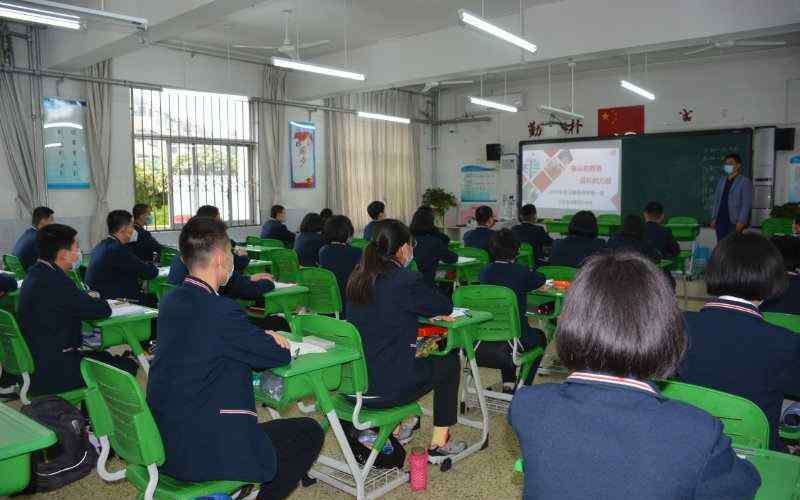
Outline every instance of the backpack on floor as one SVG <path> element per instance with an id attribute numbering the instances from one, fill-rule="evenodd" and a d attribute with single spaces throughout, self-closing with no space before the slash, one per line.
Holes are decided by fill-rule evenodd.
<path id="1" fill-rule="evenodd" d="M 57 443 L 46 449 L 33 453 L 31 457 L 31 481 L 25 493 L 34 493 L 52 491 L 83 478 L 90 473 L 96 464 L 98 458 L 96 450 L 89 442 L 88 422 L 79 409 L 58 396 L 46 396 L 32 401 L 30 405 L 24 406 L 20 412 L 56 433 Z"/>

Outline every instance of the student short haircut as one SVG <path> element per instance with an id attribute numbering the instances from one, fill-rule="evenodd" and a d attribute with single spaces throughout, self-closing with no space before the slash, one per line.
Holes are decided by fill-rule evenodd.
<path id="1" fill-rule="evenodd" d="M 329 208 L 325 208 L 320 211 L 320 216 L 325 220 L 333 216 L 333 211 Z"/>
<path id="2" fill-rule="evenodd" d="M 620 230 L 621 235 L 640 241 L 644 239 L 645 226 L 642 217 L 637 214 L 629 214 L 624 218 L 622 226 Z"/>
<path id="3" fill-rule="evenodd" d="M 369 217 L 374 220 L 378 218 L 381 213 L 385 212 L 385 204 L 380 201 L 373 201 L 368 205 L 367 210 Z"/>
<path id="4" fill-rule="evenodd" d="M 53 263 L 59 250 L 70 250 L 75 240 L 77 231 L 71 227 L 66 225 L 54 223 L 46 226 L 37 232 L 36 239 L 36 243 L 39 255 L 42 260 Z"/>
<path id="5" fill-rule="evenodd" d="M 354 235 L 354 228 L 352 222 L 347 216 L 341 215 L 334 215 L 326 221 L 323 228 L 322 237 L 325 244 L 336 243 L 347 243 L 350 238 Z"/>
<path id="6" fill-rule="evenodd" d="M 429 206 L 420 206 L 413 215 L 409 228 L 412 235 L 416 236 L 431 233 L 437 231 L 435 224 L 435 213 Z"/>
<path id="7" fill-rule="evenodd" d="M 683 319 L 673 290 L 664 273 L 644 256 L 631 251 L 593 255 L 584 264 L 566 295 L 556 334 L 558 357 L 569 370 L 599 372 L 625 377 L 632 376 L 643 379 L 667 378 L 674 373 L 686 349 L 686 340 L 683 330 Z"/>
<path id="8" fill-rule="evenodd" d="M 48 207 L 41 206 L 35 208 L 32 213 L 32 225 L 37 226 L 41 221 L 50 217 L 54 214 L 54 211 Z"/>
<path id="9" fill-rule="evenodd" d="M 475 211 L 475 219 L 477 223 L 481 225 L 485 225 L 493 215 L 492 209 L 488 206 L 483 205 L 478 207 Z"/>
<path id="10" fill-rule="evenodd" d="M 203 205 L 198 208 L 195 217 L 219 218 L 220 214 L 219 210 L 216 206 L 210 205 Z"/>
<path id="11" fill-rule="evenodd" d="M 149 210 L 149 205 L 144 203 L 138 203 L 134 205 L 132 209 L 132 213 L 134 220 L 138 218 Z"/>
<path id="12" fill-rule="evenodd" d="M 776 236 L 771 239 L 771 241 L 776 247 L 782 256 L 786 270 L 794 272 L 800 267 L 800 239 L 792 236 Z"/>
<path id="13" fill-rule="evenodd" d="M 211 253 L 215 248 L 229 252 L 230 240 L 227 234 L 227 226 L 219 220 L 214 218 L 195 216 L 183 226 L 179 238 L 179 248 L 182 260 L 190 270 L 197 265 L 205 265 Z"/>
<path id="14" fill-rule="evenodd" d="M 504 228 L 496 232 L 490 239 L 490 253 L 496 260 L 513 261 L 517 258 L 520 246 L 519 242 L 513 235 L 512 231 L 506 228 Z"/>
<path id="15" fill-rule="evenodd" d="M 648 202 L 644 209 L 645 213 L 654 217 L 659 217 L 664 214 L 664 209 L 662 204 L 656 201 Z"/>
<path id="16" fill-rule="evenodd" d="M 318 232 L 322 231 L 323 227 L 323 222 L 322 218 L 319 214 L 311 212 L 311 213 L 306 214 L 302 220 L 299 228 L 301 233 L 311 233 Z"/>
<path id="17" fill-rule="evenodd" d="M 589 238 L 596 238 L 599 232 L 597 220 L 594 214 L 590 211 L 578 211 L 573 217 L 569 225 L 568 234 L 572 236 L 579 236 Z"/>
<path id="18" fill-rule="evenodd" d="M 285 207 L 281 205 L 273 205 L 271 208 L 270 213 L 270 217 L 274 219 L 281 213 L 285 211 Z"/>
<path id="19" fill-rule="evenodd" d="M 534 222 L 537 217 L 537 210 L 534 204 L 524 204 L 520 209 L 519 214 L 519 218 L 521 222 Z"/>
<path id="20" fill-rule="evenodd" d="M 729 295 L 748 300 L 762 300 L 782 294 L 788 285 L 783 258 L 775 245 L 762 235 L 751 233 L 738 234 L 734 233 L 720 241 L 713 251 L 706 270 L 706 281 L 708 293 L 715 296 Z"/>
<path id="21" fill-rule="evenodd" d="M 132 214 L 125 210 L 112 210 L 107 217 L 107 226 L 109 234 L 114 234 L 123 228 L 131 224 L 133 220 Z"/>
<path id="22" fill-rule="evenodd" d="M 730 159 L 734 160 L 737 164 L 742 164 L 741 158 L 738 154 L 734 153 L 729 153 L 724 157 L 723 161 L 728 161 L 726 160 Z"/>

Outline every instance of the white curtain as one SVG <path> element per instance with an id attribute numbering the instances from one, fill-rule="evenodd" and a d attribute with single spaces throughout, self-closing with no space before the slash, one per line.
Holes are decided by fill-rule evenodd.
<path id="1" fill-rule="evenodd" d="M 87 114 L 87 142 L 90 164 L 92 182 L 96 196 L 96 201 L 90 227 L 90 242 L 93 247 L 107 234 L 106 217 L 109 211 L 108 196 L 109 177 L 111 156 L 112 117 L 111 86 L 103 83 L 86 82 L 86 94 L 88 107 Z M 106 60 L 83 69 L 85 75 L 98 78 L 111 78 L 111 60 Z"/>
<path id="2" fill-rule="evenodd" d="M 351 114 L 327 111 L 326 116 L 326 154 L 327 176 L 326 193 L 328 206 L 336 212 L 349 215 L 358 232 L 370 221 L 365 207 L 373 200 L 383 200 L 387 206 L 387 217 L 409 222 L 412 215 L 421 202 L 421 169 L 420 160 L 421 124 L 413 122 L 409 125 L 361 118 Z M 398 116 L 413 117 L 422 105 L 418 97 L 406 92 L 388 90 L 333 97 L 325 100 L 326 105 L 367 111 Z"/>
<path id="3" fill-rule="evenodd" d="M 267 220 L 271 206 L 280 202 L 282 187 L 280 182 L 284 151 L 287 139 L 286 134 L 287 127 L 285 106 L 263 103 L 258 103 L 259 138 L 258 154 L 261 221 Z M 286 71 L 267 65 L 264 71 L 264 85 L 263 98 L 282 100 L 286 97 Z"/>

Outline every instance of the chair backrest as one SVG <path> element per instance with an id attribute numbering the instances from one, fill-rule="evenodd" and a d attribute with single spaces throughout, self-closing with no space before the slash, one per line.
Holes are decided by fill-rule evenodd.
<path id="1" fill-rule="evenodd" d="M 34 372 L 34 364 L 31 353 L 14 317 L 11 313 L 0 309 L 0 365 L 4 371 L 17 375 Z"/>
<path id="2" fill-rule="evenodd" d="M 766 218 L 761 225 L 761 230 L 763 234 L 767 236 L 782 235 L 791 235 L 793 231 L 793 220 L 789 218 Z"/>
<path id="3" fill-rule="evenodd" d="M 577 272 L 576 268 L 565 266 L 542 266 L 537 269 L 538 272 L 542 274 L 548 279 L 563 281 L 574 281 Z"/>
<path id="4" fill-rule="evenodd" d="M 81 372 L 87 387 L 85 400 L 95 434 L 100 437 L 108 436 L 113 450 L 124 460 L 130 464 L 145 466 L 153 464 L 161 465 L 164 461 L 165 454 L 161 437 L 138 382 L 132 375 L 122 370 L 89 358 L 84 358 L 81 362 Z"/>
<path id="5" fill-rule="evenodd" d="M 357 248 L 361 248 L 363 249 L 369 243 L 368 240 L 359 238 L 353 238 L 350 243 L 351 246 Z"/>
<path id="6" fill-rule="evenodd" d="M 269 248 L 287 248 L 282 241 L 277 239 L 267 238 L 262 238 L 260 245 Z"/>
<path id="7" fill-rule="evenodd" d="M 695 217 L 682 216 L 677 216 L 668 218 L 667 224 L 691 224 L 698 225 L 698 221 Z"/>
<path id="8" fill-rule="evenodd" d="M 258 236 L 250 235 L 251 236 L 247 236 L 245 241 L 246 245 L 251 246 L 264 246 L 266 245 L 262 245 L 262 240 L 263 239 Z"/>
<path id="9" fill-rule="evenodd" d="M 342 366 L 342 380 L 338 391 L 343 394 L 356 394 L 357 392 L 366 393 L 368 388 L 368 374 L 362 341 L 359 333 L 355 326 L 346 321 L 324 316 L 311 314 L 313 315 L 297 315 L 297 324 L 302 335 L 306 336 L 311 335 L 334 342 L 338 345 L 353 349 L 359 353 L 359 358 Z"/>
<path id="10" fill-rule="evenodd" d="M 26 272 L 19 259 L 16 255 L 7 254 L 3 256 L 3 261 L 4 269 L 8 271 L 13 272 L 17 280 L 23 280 L 26 276 Z"/>
<path id="11" fill-rule="evenodd" d="M 486 341 L 508 341 L 520 337 L 521 325 L 516 294 L 512 290 L 506 287 L 493 285 L 471 285 L 459 287 L 453 294 L 454 306 L 492 313 L 492 320 L 471 327 L 475 340 Z"/>
<path id="12" fill-rule="evenodd" d="M 614 214 L 602 214 L 597 217 L 598 224 L 606 224 L 621 225 L 622 221 L 620 215 Z"/>
<path id="13" fill-rule="evenodd" d="M 759 448 L 769 448 L 770 429 L 766 417 L 761 409 L 754 403 L 744 398 L 705 387 L 674 381 L 664 381 L 658 383 L 663 396 L 695 406 L 722 420 L 725 434 L 730 437 L 734 445 Z"/>
<path id="14" fill-rule="evenodd" d="M 172 247 L 162 246 L 160 253 L 160 263 L 163 265 L 170 265 L 174 257 L 179 254 L 178 250 Z"/>
<path id="15" fill-rule="evenodd" d="M 562 216 L 560 220 L 566 222 L 570 222 L 572 219 L 574 215 L 575 214 L 566 214 Z"/>
<path id="16" fill-rule="evenodd" d="M 176 289 L 177 285 L 167 282 L 163 282 L 157 289 L 156 295 L 159 303 L 161 302 L 166 295 Z"/>
<path id="17" fill-rule="evenodd" d="M 782 327 L 792 331 L 796 333 L 800 333 L 800 315 L 771 312 L 764 312 L 763 314 L 766 321 L 774 325 Z"/>
<path id="18" fill-rule="evenodd" d="M 278 281 L 285 282 L 296 282 L 299 268 L 299 260 L 295 251 L 283 248 L 276 248 L 270 252 L 270 259 L 272 263 L 272 268 L 273 274 Z"/>
<path id="19" fill-rule="evenodd" d="M 453 250 L 457 255 L 463 257 L 475 258 L 484 264 L 489 264 L 489 255 L 487 251 L 479 248 L 469 247 L 464 246 Z"/>
<path id="20" fill-rule="evenodd" d="M 534 250 L 532 245 L 528 243 L 521 243 L 520 245 L 519 254 L 517 258 L 517 263 L 530 267 L 534 267 L 535 259 Z"/>
<path id="21" fill-rule="evenodd" d="M 312 267 L 298 269 L 298 284 L 309 288 L 309 294 L 306 306 L 313 312 L 319 314 L 325 314 L 340 313 L 342 310 L 342 300 L 336 277 L 332 272 L 327 269 Z"/>

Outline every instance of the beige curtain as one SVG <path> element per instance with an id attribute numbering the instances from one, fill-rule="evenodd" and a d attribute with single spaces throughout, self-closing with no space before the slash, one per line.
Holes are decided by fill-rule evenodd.
<path id="1" fill-rule="evenodd" d="M 273 204 L 280 202 L 282 189 L 280 182 L 285 145 L 288 140 L 287 136 L 286 111 L 285 106 L 262 103 L 258 103 L 259 137 L 259 144 L 258 153 L 261 221 L 268 219 L 270 209 Z M 264 81 L 263 98 L 283 100 L 286 95 L 286 71 L 267 65 L 264 71 Z"/>
<path id="2" fill-rule="evenodd" d="M 327 204 L 334 212 L 348 215 L 352 220 L 358 234 L 369 221 L 366 207 L 373 200 L 383 200 L 387 206 L 387 217 L 395 218 L 408 222 L 421 201 L 421 171 L 420 158 L 421 124 L 404 125 L 391 122 L 359 118 L 355 115 L 328 111 L 325 118 L 327 179 L 326 188 Z M 333 97 L 325 100 L 326 105 L 412 118 L 422 105 L 414 94 L 391 90 Z"/>
<path id="3" fill-rule="evenodd" d="M 112 111 L 111 86 L 103 83 L 86 82 L 87 109 L 86 132 L 92 182 L 96 196 L 96 201 L 90 227 L 90 242 L 93 246 L 102 240 L 107 233 L 106 217 L 109 211 L 108 192 L 110 172 L 112 125 Z M 86 67 L 83 74 L 93 77 L 107 79 L 111 78 L 111 59 Z"/>

